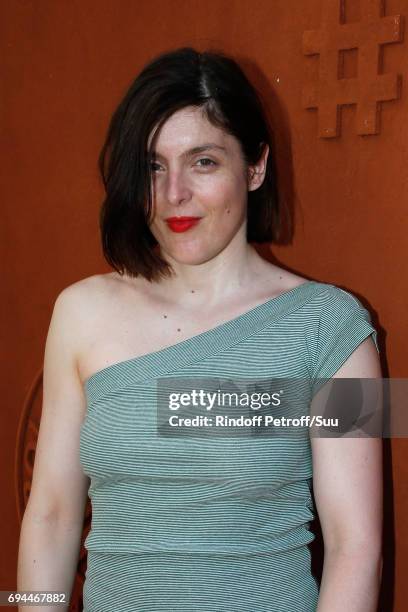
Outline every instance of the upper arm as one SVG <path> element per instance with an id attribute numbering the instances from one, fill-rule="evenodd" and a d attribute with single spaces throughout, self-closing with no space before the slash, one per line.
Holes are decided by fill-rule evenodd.
<path id="1" fill-rule="evenodd" d="M 313 469 L 313 485 L 315 500 L 324 539 L 325 549 L 337 549 L 343 547 L 361 552 L 370 550 L 374 553 L 381 550 L 382 528 L 382 438 L 366 437 L 311 437 Z M 371 337 L 367 337 L 355 350 L 335 374 L 332 378 L 381 378 L 381 371 L 377 350 Z M 314 403 L 318 401 L 317 396 L 312 402 L 312 412 Z"/>
<path id="2" fill-rule="evenodd" d="M 79 523 L 83 521 L 84 512 L 89 482 L 82 470 L 79 459 L 79 439 L 81 425 L 85 414 L 86 404 L 81 382 L 76 368 L 76 354 L 80 315 L 80 288 L 75 284 L 63 290 L 55 301 L 47 336 L 44 356 L 43 379 L 43 402 L 30 496 L 27 507 L 31 517 L 39 520 L 61 518 L 71 523 Z"/>

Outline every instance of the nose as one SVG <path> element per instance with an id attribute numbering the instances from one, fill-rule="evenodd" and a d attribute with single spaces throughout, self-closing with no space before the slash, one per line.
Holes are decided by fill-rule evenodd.
<path id="1" fill-rule="evenodd" d="M 187 176 L 184 174 L 183 170 L 177 169 L 179 170 L 168 170 L 165 185 L 165 191 L 167 200 L 171 205 L 177 206 L 190 200 L 192 193 Z"/>

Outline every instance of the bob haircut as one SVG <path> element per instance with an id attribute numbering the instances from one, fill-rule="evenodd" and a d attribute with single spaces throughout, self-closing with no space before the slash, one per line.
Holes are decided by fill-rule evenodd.
<path id="1" fill-rule="evenodd" d="M 172 267 L 158 254 L 157 242 L 147 225 L 152 213 L 151 167 L 152 152 L 160 128 L 173 113 L 187 106 L 201 107 L 210 122 L 236 138 L 240 143 L 245 164 L 252 165 L 259 161 L 264 145 L 268 144 L 270 148 L 264 181 L 258 189 L 248 192 L 247 223 L 247 241 L 261 243 L 277 241 L 281 230 L 281 213 L 277 187 L 272 137 L 259 96 L 236 61 L 220 52 L 200 52 L 188 46 L 160 55 L 146 65 L 133 82 L 112 116 L 104 144 L 97 161 L 106 193 L 100 212 L 99 223 L 104 257 L 117 272 L 135 277 L 141 275 L 150 281 L 172 274 Z M 153 139 L 148 147 L 149 137 L 153 133 Z"/>

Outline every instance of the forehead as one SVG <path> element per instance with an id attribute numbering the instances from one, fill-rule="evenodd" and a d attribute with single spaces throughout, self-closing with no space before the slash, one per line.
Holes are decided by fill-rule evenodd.
<path id="1" fill-rule="evenodd" d="M 236 139 L 220 128 L 214 125 L 209 121 L 200 107 L 188 107 L 177 111 L 167 119 L 161 128 L 156 139 L 154 150 L 158 154 L 162 154 L 180 152 L 207 142 L 211 142 L 224 147 L 227 149 L 233 147 Z M 149 149 L 155 129 L 149 137 L 148 143 Z"/>

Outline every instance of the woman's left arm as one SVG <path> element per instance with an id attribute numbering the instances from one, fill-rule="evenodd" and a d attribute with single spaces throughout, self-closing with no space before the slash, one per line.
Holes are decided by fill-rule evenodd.
<path id="1" fill-rule="evenodd" d="M 325 438 L 311 437 L 313 465 L 313 484 L 315 500 L 324 539 L 324 563 L 317 612 L 376 612 L 382 571 L 382 523 L 383 519 L 382 458 L 382 438 L 361 437 L 357 438 Z M 332 378 L 382 378 L 378 355 L 372 339 L 368 337 L 359 346 Z"/>

